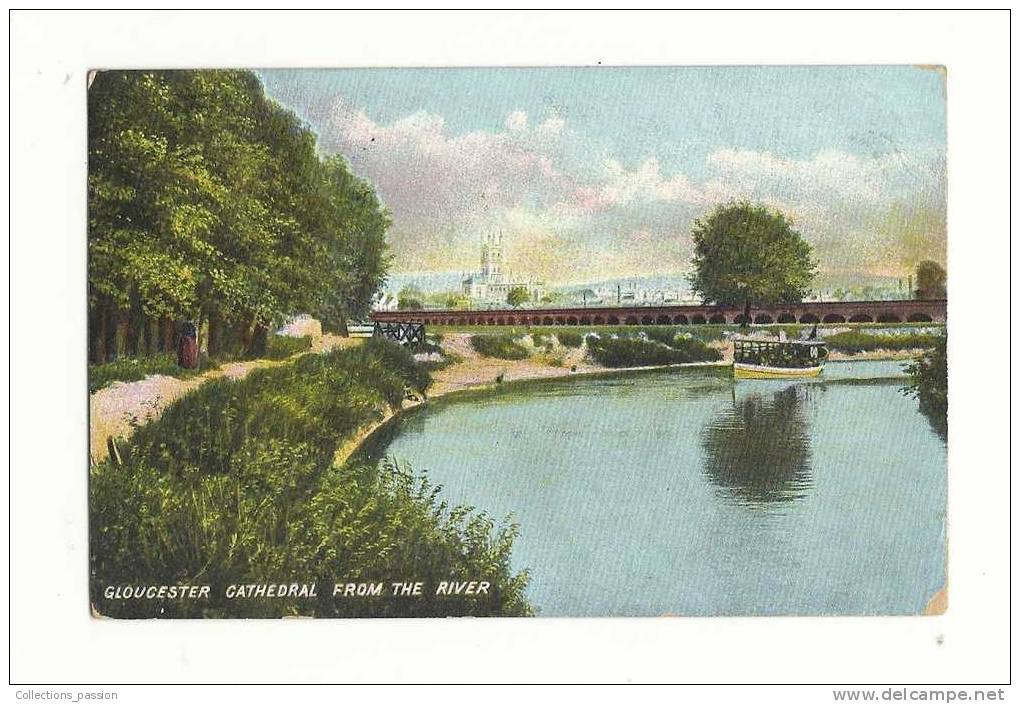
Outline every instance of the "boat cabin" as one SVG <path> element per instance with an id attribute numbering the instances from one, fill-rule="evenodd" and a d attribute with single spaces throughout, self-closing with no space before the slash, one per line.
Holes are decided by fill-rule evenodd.
<path id="1" fill-rule="evenodd" d="M 752 337 L 734 337 L 732 341 L 734 346 L 734 363 L 779 368 L 804 368 L 820 366 L 828 353 L 823 340 L 798 340 L 792 341 Z"/>

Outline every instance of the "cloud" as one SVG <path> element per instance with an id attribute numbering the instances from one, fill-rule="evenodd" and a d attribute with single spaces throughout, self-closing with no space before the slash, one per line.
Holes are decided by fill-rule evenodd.
<path id="1" fill-rule="evenodd" d="M 559 114 L 534 119 L 521 109 L 509 111 L 500 129 L 453 133 L 442 116 L 421 110 L 383 124 L 342 100 L 333 100 L 318 114 L 323 148 L 346 155 L 354 170 L 374 183 L 394 218 L 391 240 L 397 270 L 470 270 L 476 266 L 479 238 L 501 230 L 510 244 L 511 263 L 521 273 L 562 281 L 635 274 L 680 272 L 689 268 L 691 225 L 717 204 L 739 199 L 763 202 L 788 214 L 815 248 L 823 269 L 898 270 L 911 267 L 918 257 L 945 258 L 944 156 L 940 153 L 890 151 L 868 157 L 830 148 L 800 159 L 769 152 L 726 148 L 713 151 L 689 173 L 667 170 L 655 155 L 628 167 L 625 155 L 595 155 Z"/>

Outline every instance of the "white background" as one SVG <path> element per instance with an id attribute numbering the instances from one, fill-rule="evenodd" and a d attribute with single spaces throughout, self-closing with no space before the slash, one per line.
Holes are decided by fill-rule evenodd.
<path id="1" fill-rule="evenodd" d="M 620 13 L 96 13 L 15 11 L 11 20 L 11 436 L 11 679 L 19 692 L 48 689 L 31 683 L 454 681 L 995 683 L 1009 680 L 1009 410 L 1007 348 L 1009 285 L 1009 15 L 1004 12 Z M 950 355 L 949 613 L 927 618 L 769 618 L 146 622 L 107 621 L 90 619 L 87 602 L 85 296 L 85 81 L 91 67 L 293 67 L 593 64 L 893 63 L 945 64 L 948 71 Z M 784 691 L 700 692 L 699 697 L 723 700 L 832 701 L 827 687 Z M 122 690 L 120 701 L 225 698 L 226 690 L 204 689 L 172 692 Z M 243 693 L 244 698 L 280 699 L 281 690 L 264 688 Z"/>

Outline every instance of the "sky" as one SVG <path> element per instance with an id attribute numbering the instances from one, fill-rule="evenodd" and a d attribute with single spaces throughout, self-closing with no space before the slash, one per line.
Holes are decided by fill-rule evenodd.
<path id="1" fill-rule="evenodd" d="M 396 273 L 477 270 L 481 237 L 502 232 L 513 273 L 559 284 L 632 276 L 681 274 L 690 270 L 692 224 L 719 205 L 745 199 L 781 210 L 814 248 L 821 278 L 843 284 L 880 277 L 905 277 L 924 258 L 945 262 L 945 82 L 942 70 L 907 66 L 840 67 L 604 67 L 547 68 L 260 70 L 268 94 L 294 111 L 317 133 L 322 153 L 344 155 L 355 173 L 371 182 L 394 219 L 389 238 Z"/>

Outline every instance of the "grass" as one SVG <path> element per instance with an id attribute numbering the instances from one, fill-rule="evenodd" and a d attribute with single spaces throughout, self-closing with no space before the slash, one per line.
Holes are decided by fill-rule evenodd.
<path id="1" fill-rule="evenodd" d="M 473 349 L 483 356 L 508 360 L 519 360 L 528 358 L 531 354 L 529 349 L 519 342 L 515 335 L 503 334 L 487 334 L 483 335 L 471 335 L 470 342 Z"/>
<path id="2" fill-rule="evenodd" d="M 167 407 L 160 418 L 134 431 L 117 467 L 109 460 L 93 467 L 90 476 L 90 539 L 91 601 L 99 613 L 118 618 L 197 617 L 530 615 L 524 595 L 528 574 L 512 572 L 509 558 L 517 526 L 442 501 L 439 489 L 405 465 L 353 461 L 343 466 L 334 465 L 335 452 L 361 428 L 399 406 L 409 389 L 421 394 L 430 384 L 430 376 L 405 348 L 374 338 L 357 347 L 302 357 L 278 367 L 254 370 L 242 380 L 215 379 Z M 106 585 L 211 584 L 209 600 L 104 599 Z M 427 585 L 421 598 L 332 598 L 333 582 L 401 581 L 412 578 Z M 225 599 L 226 584 L 318 583 L 317 598 Z M 433 593 L 438 580 L 489 580 L 491 593 L 459 598 L 437 597 Z"/>
<path id="3" fill-rule="evenodd" d="M 176 354 L 164 353 L 139 357 L 124 357 L 108 363 L 89 366 L 88 370 L 90 394 L 116 381 L 129 382 L 142 380 L 150 375 L 163 375 L 181 379 L 190 378 L 209 370 L 218 368 L 221 362 L 232 361 L 235 357 L 227 356 L 213 361 L 206 355 L 200 356 L 199 365 L 196 369 L 186 369 L 178 366 Z M 268 338 L 266 352 L 261 358 L 276 360 L 286 359 L 296 354 L 310 350 L 312 343 L 311 336 L 295 337 L 273 335 Z"/>
<path id="4" fill-rule="evenodd" d="M 934 347 L 938 340 L 945 336 L 929 333 L 907 334 L 895 334 L 871 333 L 859 331 L 850 331 L 824 337 L 829 349 L 850 354 L 878 350 L 896 351 L 914 349 L 926 349 Z"/>
<path id="5" fill-rule="evenodd" d="M 297 337 L 278 335 L 272 335 L 267 339 L 266 350 L 264 358 L 275 360 L 280 360 L 285 359 L 299 353 L 309 351 L 312 345 L 312 336 Z"/>
<path id="6" fill-rule="evenodd" d="M 203 355 L 199 361 L 199 366 L 195 369 L 184 369 L 177 364 L 176 354 L 157 354 L 134 358 L 121 358 L 112 362 L 98 365 L 90 365 L 88 369 L 88 385 L 90 394 L 116 381 L 128 382 L 141 380 L 150 375 L 164 375 L 182 379 L 192 377 L 219 366 Z"/>

